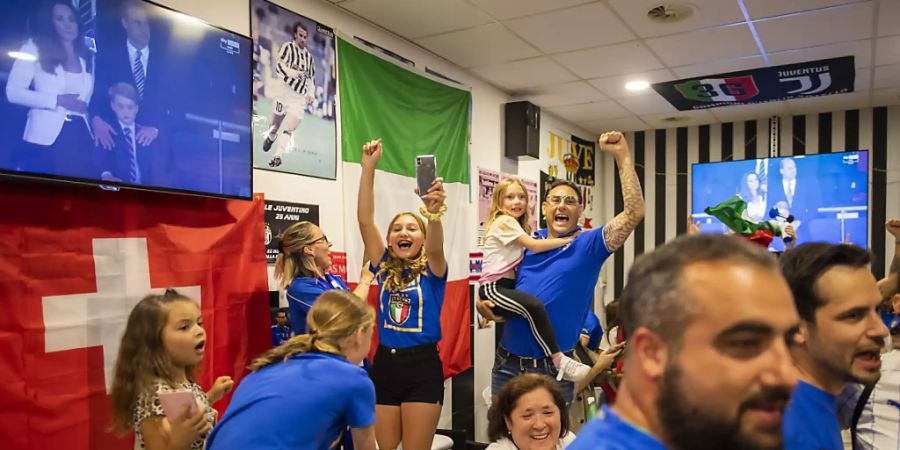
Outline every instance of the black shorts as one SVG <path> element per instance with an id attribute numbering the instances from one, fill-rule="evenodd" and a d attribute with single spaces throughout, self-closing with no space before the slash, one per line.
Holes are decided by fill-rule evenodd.
<path id="1" fill-rule="evenodd" d="M 376 404 L 398 406 L 402 403 L 409 403 L 413 402 L 435 404 L 443 404 L 443 369 L 436 344 L 425 345 L 395 349 L 379 346 L 374 357 L 373 364 L 370 370 L 370 376 L 374 384 L 376 393 Z"/>

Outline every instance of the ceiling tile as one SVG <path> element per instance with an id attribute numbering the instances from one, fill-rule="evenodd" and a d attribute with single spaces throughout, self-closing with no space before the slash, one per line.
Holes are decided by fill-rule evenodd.
<path id="1" fill-rule="evenodd" d="M 734 59 L 722 60 L 699 64 L 677 67 L 673 69 L 678 79 L 683 79 L 733 72 L 741 71 L 764 67 L 765 63 L 761 55 Z"/>
<path id="2" fill-rule="evenodd" d="M 706 110 L 696 110 L 692 111 L 682 111 L 672 114 L 662 114 L 641 116 L 641 119 L 645 122 L 652 128 L 656 129 L 681 127 L 705 124 L 715 123 L 716 119 Z M 674 117 L 680 119 L 676 121 L 665 120 Z"/>
<path id="3" fill-rule="evenodd" d="M 862 91 L 869 90 L 873 87 L 871 86 L 872 76 L 872 69 L 868 68 L 863 69 L 856 69 L 854 88 L 855 91 Z"/>
<path id="4" fill-rule="evenodd" d="M 513 31 L 546 53 L 556 53 L 599 46 L 631 40 L 635 37 L 611 12 L 605 4 L 600 3 L 589 4 L 504 22 Z"/>
<path id="5" fill-rule="evenodd" d="M 605 100 L 606 96 L 587 83 L 582 81 L 539 87 L 531 89 L 527 92 L 517 92 L 513 100 L 527 100 L 535 104 L 545 108 Z"/>
<path id="6" fill-rule="evenodd" d="M 875 65 L 886 65 L 900 63 L 900 36 L 894 36 L 892 37 L 886 37 L 878 38 L 876 42 L 875 59 Z M 900 28 L 896 31 L 900 32 Z"/>
<path id="7" fill-rule="evenodd" d="M 598 135 L 608 131 L 637 131 L 646 130 L 650 128 L 646 123 L 636 116 L 611 119 L 605 119 L 583 122 L 576 124 L 583 128 Z"/>
<path id="8" fill-rule="evenodd" d="M 872 91 L 872 106 L 883 106 L 900 104 L 900 88 L 890 88 L 888 89 L 883 89 Z"/>
<path id="9" fill-rule="evenodd" d="M 471 69 L 475 74 L 502 89 L 508 92 L 549 84 L 557 84 L 569 81 L 575 81 L 576 77 L 548 57 L 530 59 L 506 63 L 498 65 Z"/>
<path id="10" fill-rule="evenodd" d="M 663 68 L 662 63 L 642 44 L 636 41 L 555 55 L 552 56 L 557 61 L 574 72 L 581 77 L 586 79 L 633 73 L 643 72 Z"/>
<path id="11" fill-rule="evenodd" d="M 556 10 L 580 4 L 591 2 L 595 0 L 484 0 L 468 0 L 472 3 L 476 5 L 495 18 L 502 20 L 514 18 Z"/>
<path id="12" fill-rule="evenodd" d="M 738 25 L 701 30 L 658 38 L 648 39 L 647 44 L 663 61 L 667 66 L 679 66 L 723 59 L 731 59 L 758 54 L 758 48 L 746 23 Z"/>
<path id="13" fill-rule="evenodd" d="M 754 22 L 756 29 L 766 52 L 774 52 L 784 50 L 801 48 L 838 42 L 866 39 L 872 37 L 873 3 L 865 2 L 843 7 L 832 8 L 814 12 L 787 16 Z"/>
<path id="14" fill-rule="evenodd" d="M 807 0 L 799 1 L 771 0 L 744 0 L 746 6 L 751 19 L 756 19 L 813 10 L 848 3 L 848 0 Z"/>
<path id="15" fill-rule="evenodd" d="M 548 110 L 554 115 L 566 120 L 576 123 L 602 119 L 626 117 L 630 115 L 627 111 L 614 101 L 603 101 L 551 108 Z"/>
<path id="16" fill-rule="evenodd" d="M 864 108 L 870 106 L 870 91 L 864 91 L 862 92 L 855 92 L 800 99 L 789 100 L 788 105 L 792 114 L 804 114 L 847 110 L 849 109 Z"/>
<path id="17" fill-rule="evenodd" d="M 799 49 L 783 51 L 769 54 L 769 60 L 772 65 L 782 65 L 817 60 L 846 56 L 855 56 L 854 63 L 857 68 L 866 67 L 872 65 L 872 40 L 863 40 L 824 45 Z"/>
<path id="18" fill-rule="evenodd" d="M 874 72 L 873 88 L 876 89 L 898 87 L 900 87 L 900 64 L 895 64 L 895 65 L 875 67 Z"/>
<path id="19" fill-rule="evenodd" d="M 877 21 L 877 30 L 878 36 L 886 36 L 900 34 L 900 2 L 894 1 L 881 1 L 879 5 Z"/>
<path id="20" fill-rule="evenodd" d="M 339 6 L 404 37 L 412 39 L 454 30 L 458 30 L 492 22 L 489 16 L 474 6 L 461 0 L 380 0 L 376 1 L 358 0 L 348 0 L 339 4 Z"/>
<path id="21" fill-rule="evenodd" d="M 617 100 L 619 103 L 632 113 L 639 116 L 654 114 L 661 114 L 666 113 L 673 114 L 679 111 L 674 107 L 664 98 L 657 94 L 638 97 L 625 98 Z"/>
<path id="22" fill-rule="evenodd" d="M 499 24 L 494 23 L 464 30 L 417 39 L 415 42 L 463 67 L 468 67 L 490 65 L 532 57 L 539 56 L 540 52 Z"/>
<path id="23" fill-rule="evenodd" d="M 774 116 L 785 116 L 790 114 L 786 102 L 781 101 L 779 102 L 774 102 L 746 105 L 740 105 L 712 108 L 708 111 L 721 122 L 734 122 L 746 120 L 764 118 Z"/>
<path id="24" fill-rule="evenodd" d="M 650 20 L 647 15 L 649 10 L 665 2 L 658 0 L 610 0 L 610 5 L 628 26 L 641 37 L 651 37 L 684 32 L 704 28 L 740 22 L 744 20 L 742 13 L 736 1 L 710 0 L 691 0 L 689 4 L 695 6 L 694 12 L 689 18 L 682 21 L 671 23 L 661 23 Z"/>
<path id="25" fill-rule="evenodd" d="M 650 88 L 639 91 L 629 90 L 625 88 L 625 84 L 631 81 L 645 81 L 651 84 L 659 82 L 672 80 L 676 77 L 667 69 L 610 77 L 589 80 L 589 83 L 611 98 L 617 99 L 622 98 L 645 96 L 656 93 Z"/>

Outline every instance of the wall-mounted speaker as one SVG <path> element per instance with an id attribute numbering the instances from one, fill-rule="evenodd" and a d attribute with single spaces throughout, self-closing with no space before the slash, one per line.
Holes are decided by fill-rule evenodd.
<path id="1" fill-rule="evenodd" d="M 505 103 L 505 156 L 509 158 L 519 158 L 523 157 L 537 159 L 539 158 L 540 114 L 540 107 L 526 101 Z"/>

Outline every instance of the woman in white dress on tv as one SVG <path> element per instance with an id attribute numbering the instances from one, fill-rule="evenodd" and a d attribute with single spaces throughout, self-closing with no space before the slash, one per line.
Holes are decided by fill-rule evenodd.
<path id="1" fill-rule="evenodd" d="M 747 204 L 747 215 L 754 220 L 759 221 L 766 220 L 766 208 L 767 204 L 765 192 L 762 188 L 758 174 L 754 170 L 746 173 L 742 176 L 739 191 L 739 195 Z"/>

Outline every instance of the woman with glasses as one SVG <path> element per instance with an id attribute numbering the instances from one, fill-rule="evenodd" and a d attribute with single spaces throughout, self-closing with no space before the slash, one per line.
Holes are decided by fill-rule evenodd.
<path id="1" fill-rule="evenodd" d="M 350 290 L 344 280 L 338 275 L 327 273 L 332 264 L 330 253 L 331 244 L 322 230 L 316 225 L 305 220 L 294 224 L 284 230 L 277 244 L 279 252 L 276 258 L 274 275 L 281 288 L 286 290 L 290 313 L 291 327 L 294 335 L 306 334 L 307 313 L 320 295 L 328 290 Z M 358 297 L 365 301 L 374 276 L 370 271 L 364 269 L 361 274 L 359 284 L 353 292 Z"/>

